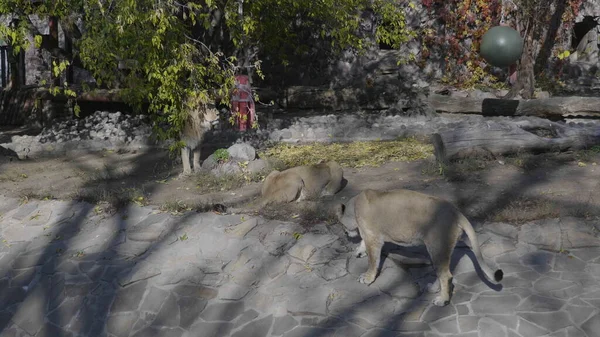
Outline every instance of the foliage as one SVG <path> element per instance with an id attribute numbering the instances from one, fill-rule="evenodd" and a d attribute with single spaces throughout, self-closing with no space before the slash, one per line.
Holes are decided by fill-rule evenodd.
<path id="1" fill-rule="evenodd" d="M 27 0 L 0 0 L 0 12 L 21 20 L 16 27 L 0 27 L 0 38 L 10 41 L 15 53 L 29 47 L 31 43 L 27 37 L 34 29 L 29 19 L 32 15 L 44 19 L 54 15 L 65 29 L 70 30 L 76 19 L 83 19 L 82 37 L 75 41 L 75 55 L 92 74 L 100 87 L 123 88 L 122 99 L 139 110 L 146 104 L 155 122 L 155 130 L 160 139 L 177 139 L 189 112 L 201 104 L 222 100 L 227 104 L 230 91 L 233 87 L 235 74 L 251 68 L 261 78 L 260 59 L 269 56 L 284 64 L 293 56 L 311 51 L 310 37 L 328 41 L 331 54 L 349 48 L 363 50 L 367 38 L 357 35 L 360 11 L 368 7 L 381 14 L 383 20 L 389 24 L 378 27 L 377 38 L 397 46 L 409 39 L 411 33 L 405 28 L 403 12 L 384 0 L 323 0 L 316 2 L 309 0 L 261 0 L 251 1 L 201 0 L 180 1 L 170 0 L 44 0 L 35 2 Z M 77 94 L 63 80 L 60 87 L 49 86 L 52 94 L 65 94 L 73 99 Z M 72 60 L 53 58 L 52 69 L 55 75 L 61 75 Z M 39 46 L 43 40 L 38 34 L 32 41 Z"/>
<path id="2" fill-rule="evenodd" d="M 226 149 L 220 148 L 222 149 L 217 149 L 214 153 L 215 159 L 220 162 L 225 162 L 229 160 L 229 153 Z"/>
<path id="3" fill-rule="evenodd" d="M 426 26 L 422 28 L 423 49 L 420 62 L 423 66 L 434 50 L 444 55 L 446 70 L 443 80 L 451 85 L 469 88 L 482 83 L 487 86 L 499 86 L 498 79 L 490 73 L 491 67 L 479 56 L 479 47 L 482 37 L 492 26 L 499 25 L 503 14 L 507 24 L 516 29 L 525 37 L 532 37 L 536 43 L 536 47 L 545 41 L 552 17 L 560 1 L 534 0 L 516 0 L 512 1 L 490 0 L 422 0 L 423 5 L 444 24 L 444 28 L 436 30 L 434 26 Z M 571 28 L 581 6 L 583 0 L 567 0 L 561 19 L 559 23 L 560 27 L 556 32 L 554 37 L 550 36 L 552 45 L 556 42 L 564 44 L 570 37 Z M 554 48 L 552 56 L 556 59 L 564 59 L 568 54 L 563 50 Z M 533 48 L 528 56 L 535 60 L 539 48 Z M 559 62 L 559 67 L 565 62 Z M 519 76 L 520 81 L 525 76 Z M 547 60 L 540 60 L 540 64 Z"/>
<path id="4" fill-rule="evenodd" d="M 415 33 L 406 27 L 406 19 L 403 9 L 397 4 L 387 0 L 323 0 L 319 1 L 307 0 L 268 0 L 264 1 L 252 1 L 248 6 L 249 17 L 245 23 L 249 28 L 247 32 L 247 39 L 258 46 L 261 54 L 265 58 L 269 58 L 284 66 L 288 66 L 293 58 L 301 56 L 312 57 L 319 55 L 334 55 L 348 48 L 360 52 L 369 46 L 370 37 L 357 34 L 361 22 L 360 15 L 363 10 L 371 9 L 378 17 L 379 22 L 375 34 L 375 42 L 382 42 L 397 47 L 414 37 Z"/>
<path id="5" fill-rule="evenodd" d="M 423 28 L 423 53 L 421 53 L 422 63 L 429 58 L 432 50 L 443 51 L 445 67 L 445 74 L 443 81 L 451 85 L 467 88 L 480 84 L 492 85 L 499 80 L 489 73 L 489 67 L 479 54 L 479 47 L 482 37 L 492 26 L 497 25 L 500 17 L 501 0 L 422 0 L 424 6 L 429 9 L 430 14 L 438 18 L 444 25 L 443 31 L 439 31 L 430 26 Z M 433 22 L 436 26 L 439 22 Z"/>
<path id="6" fill-rule="evenodd" d="M 316 164 L 322 161 L 336 161 L 342 166 L 355 168 L 367 166 L 377 166 L 390 161 L 412 161 L 426 158 L 433 153 L 433 147 L 429 144 L 425 144 L 413 138 L 406 138 L 393 141 L 360 141 L 349 143 L 333 143 L 329 144 L 317 143 L 302 145 L 294 145 L 282 143 L 276 145 L 260 153 L 261 157 L 265 156 L 273 159 L 281 161 L 288 167 Z"/>

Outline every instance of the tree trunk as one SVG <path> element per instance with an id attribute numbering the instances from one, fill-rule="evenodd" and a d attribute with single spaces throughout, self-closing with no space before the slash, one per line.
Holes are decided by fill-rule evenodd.
<path id="1" fill-rule="evenodd" d="M 534 52 L 536 48 L 536 44 L 531 36 L 526 36 L 525 38 L 523 52 L 517 68 L 517 82 L 504 97 L 506 99 L 510 99 L 515 97 L 520 94 L 524 99 L 529 99 L 533 98 L 535 88 L 534 65 Z"/>
<path id="2" fill-rule="evenodd" d="M 464 98 L 432 94 L 428 96 L 428 101 L 432 108 L 439 112 L 447 113 L 480 114 L 486 116 L 533 116 L 547 118 L 559 118 L 567 116 L 591 116 L 600 117 L 600 97 L 554 97 L 542 99 L 520 100 L 513 100 L 486 98 L 487 99 L 469 98 Z"/>
<path id="3" fill-rule="evenodd" d="M 494 157 L 501 155 L 523 152 L 535 152 L 560 151 L 585 148 L 597 144 L 600 140 L 600 130 L 592 128 L 586 129 L 574 128 L 550 121 L 533 119 L 510 123 L 488 122 L 478 127 L 468 126 L 459 127 L 454 129 L 433 134 L 431 138 L 435 151 L 436 159 L 440 162 L 446 164 L 453 160 L 467 157 L 482 156 Z"/>
<path id="4" fill-rule="evenodd" d="M 557 0 L 559 1 L 554 1 L 555 5 L 555 8 L 549 23 L 545 38 L 538 55 L 535 61 L 534 72 L 536 76 L 544 72 L 548 61 L 551 55 L 552 50 L 555 44 L 556 39 L 559 30 L 562 26 L 562 17 L 566 10 L 567 5 L 567 1 Z"/>

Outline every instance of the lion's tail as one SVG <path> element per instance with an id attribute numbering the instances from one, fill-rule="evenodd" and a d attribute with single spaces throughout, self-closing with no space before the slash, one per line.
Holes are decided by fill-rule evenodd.
<path id="1" fill-rule="evenodd" d="M 481 253 L 479 244 L 477 238 L 476 234 L 471 224 L 467 218 L 463 215 L 459 213 L 460 218 L 459 221 L 459 226 L 461 227 L 468 237 L 472 247 L 471 248 L 474 253 L 478 263 L 488 279 L 496 283 L 500 282 L 503 278 L 503 271 L 500 269 L 493 271 L 485 262 Z"/>

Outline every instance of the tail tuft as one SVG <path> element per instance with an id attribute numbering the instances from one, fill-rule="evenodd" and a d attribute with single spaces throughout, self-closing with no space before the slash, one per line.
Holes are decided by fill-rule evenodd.
<path id="1" fill-rule="evenodd" d="M 498 269 L 494 274 L 494 278 L 496 282 L 500 282 L 503 278 L 504 274 L 502 270 L 500 269 Z"/>

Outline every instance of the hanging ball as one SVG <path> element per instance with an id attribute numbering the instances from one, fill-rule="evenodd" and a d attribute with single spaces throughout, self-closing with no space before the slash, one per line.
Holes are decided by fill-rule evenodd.
<path id="1" fill-rule="evenodd" d="M 480 47 L 480 55 L 490 64 L 497 67 L 507 67 L 515 63 L 520 58 L 523 51 L 523 40 L 519 33 L 513 28 L 506 26 L 495 26 L 490 29 L 483 35 Z"/>

